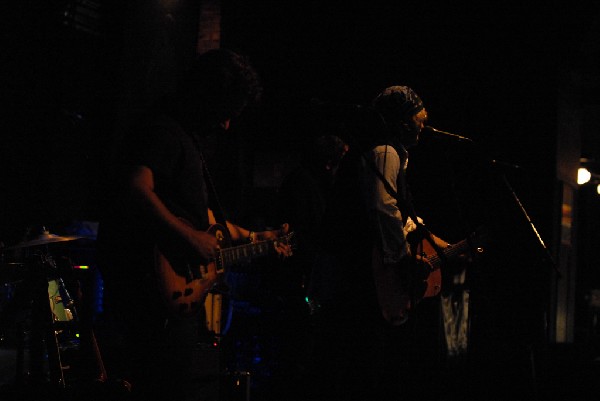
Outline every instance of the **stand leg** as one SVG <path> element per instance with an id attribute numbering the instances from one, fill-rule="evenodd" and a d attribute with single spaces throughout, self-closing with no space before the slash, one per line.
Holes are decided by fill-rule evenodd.
<path id="1" fill-rule="evenodd" d="M 32 323 L 30 351 L 31 353 L 31 378 L 35 381 L 40 382 L 44 382 L 44 351 L 47 353 L 50 384 L 60 387 L 65 387 L 65 382 L 62 367 L 52 311 L 50 307 L 48 296 L 48 280 L 44 277 L 39 277 L 34 288 L 31 317 Z"/>
<path id="2" fill-rule="evenodd" d="M 23 384 L 25 381 L 24 371 L 25 367 L 25 329 L 22 323 L 18 323 L 16 329 L 16 353 L 15 376 L 15 384 Z"/>

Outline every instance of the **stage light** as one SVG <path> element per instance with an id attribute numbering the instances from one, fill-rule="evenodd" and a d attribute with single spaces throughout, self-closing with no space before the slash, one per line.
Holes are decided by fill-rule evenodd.
<path id="1" fill-rule="evenodd" d="M 597 192 L 600 196 L 600 184 L 598 184 L 597 187 Z"/>
<path id="2" fill-rule="evenodd" d="M 583 167 L 578 168 L 577 182 L 580 186 L 590 181 L 591 177 L 591 174 L 589 170 Z"/>

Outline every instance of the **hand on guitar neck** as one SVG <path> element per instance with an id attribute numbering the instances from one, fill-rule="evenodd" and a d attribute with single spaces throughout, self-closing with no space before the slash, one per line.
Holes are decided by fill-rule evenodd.
<path id="1" fill-rule="evenodd" d="M 284 258 L 289 257 L 293 255 L 292 249 L 292 245 L 289 241 L 290 236 L 289 231 L 289 224 L 285 223 L 277 230 L 270 230 L 258 232 L 254 233 L 254 236 L 250 235 L 251 243 L 266 241 L 272 241 L 275 251 L 279 257 Z"/>
<path id="2" fill-rule="evenodd" d="M 279 238 L 287 237 L 289 230 L 289 224 L 283 224 L 280 229 L 255 232 L 244 229 L 227 221 L 225 229 L 230 242 L 239 242 L 243 239 L 244 242 L 255 243 L 269 241 L 273 242 L 275 252 L 282 258 L 292 256 L 292 247 L 285 241 L 278 241 Z M 194 258 L 198 258 L 200 263 L 207 264 L 216 258 L 222 245 L 216 237 L 210 231 L 203 231 L 195 229 L 186 219 L 178 218 L 182 226 L 180 231 L 184 233 L 184 240 L 191 245 L 192 252 L 196 254 Z M 242 232 L 248 233 L 242 236 Z M 210 220 L 214 221 L 214 217 Z M 211 224 L 216 225 L 214 222 Z"/>

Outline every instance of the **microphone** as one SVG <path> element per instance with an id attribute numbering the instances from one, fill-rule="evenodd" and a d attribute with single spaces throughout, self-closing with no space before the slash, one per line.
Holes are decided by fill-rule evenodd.
<path id="1" fill-rule="evenodd" d="M 437 129 L 430 126 L 426 126 L 422 129 L 430 133 L 432 137 L 437 138 L 446 139 L 450 139 L 463 142 L 473 142 L 473 140 L 469 138 L 458 135 L 443 131 Z"/>

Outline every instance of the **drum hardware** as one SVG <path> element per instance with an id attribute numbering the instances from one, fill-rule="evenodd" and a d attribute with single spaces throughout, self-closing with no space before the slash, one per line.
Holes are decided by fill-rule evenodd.
<path id="1" fill-rule="evenodd" d="M 57 389 L 66 389 L 65 371 L 71 368 L 68 363 L 70 350 L 79 349 L 79 325 L 75 302 L 61 276 L 63 272 L 54 259 L 47 251 L 36 247 L 57 242 L 71 241 L 82 237 L 63 237 L 54 235 L 45 231 L 41 236 L 1 250 L 24 249 L 28 251 L 23 263 L 8 263 L 0 264 L 0 279 L 14 285 L 18 284 L 16 291 L 20 292 L 18 302 L 11 305 L 11 309 L 30 311 L 26 322 L 17 322 L 16 355 L 16 370 L 15 383 L 20 384 L 33 384 L 48 385 Z M 2 320 L 8 318 L 3 315 Z"/>
<path id="2" fill-rule="evenodd" d="M 36 237 L 29 240 L 24 241 L 12 246 L 6 247 L 1 248 L 2 251 L 9 250 L 13 250 L 26 248 L 38 246 L 46 245 L 59 242 L 63 242 L 72 241 L 80 239 L 84 239 L 87 237 L 79 236 L 62 236 L 51 233 L 43 227 L 41 234 Z"/>
<path id="3" fill-rule="evenodd" d="M 6 295 L 6 302 L 10 307 L 0 309 L 0 338 L 4 328 L 9 326 L 15 333 L 16 358 L 14 384 L 28 388 L 40 385 L 42 390 L 56 390 L 60 392 L 74 385 L 84 387 L 91 383 L 109 383 L 93 328 L 91 312 L 87 306 L 90 298 L 81 293 L 83 283 L 69 258 L 61 257 L 56 259 L 51 255 L 58 246 L 78 240 L 94 240 L 87 236 L 53 234 L 44 227 L 35 234 L 28 233 L 24 241 L 6 246 L 0 241 L 0 285 L 4 284 L 10 287 L 11 293 Z M 81 317 L 77 312 L 82 307 Z"/>
<path id="4" fill-rule="evenodd" d="M 56 331 L 54 313 L 49 297 L 49 285 L 47 269 L 55 266 L 52 259 L 47 255 L 40 255 L 40 260 L 33 264 L 31 278 L 32 282 L 31 324 L 30 347 L 30 380 L 37 384 L 45 381 L 45 375 L 44 356 L 47 355 L 47 364 L 50 384 L 62 389 L 66 386 L 59 346 L 59 340 Z M 17 376 L 23 373 L 17 372 Z"/>

